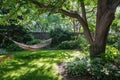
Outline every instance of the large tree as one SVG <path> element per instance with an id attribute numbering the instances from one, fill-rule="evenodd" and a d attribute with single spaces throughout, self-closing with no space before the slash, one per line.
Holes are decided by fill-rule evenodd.
<path id="1" fill-rule="evenodd" d="M 30 7 L 34 5 L 35 8 L 33 9 L 37 8 L 37 12 L 47 12 L 45 11 L 51 12 L 51 14 L 55 13 L 59 13 L 65 16 L 70 16 L 68 17 L 74 18 L 79 21 L 79 22 L 82 26 L 84 30 L 84 34 L 86 38 L 90 45 L 90 51 L 91 55 L 97 56 L 98 55 L 105 52 L 106 44 L 106 42 L 110 26 L 112 23 L 115 17 L 114 18 L 116 10 L 120 3 L 120 0 L 12 0 L 7 0 L 3 1 L 5 4 L 5 1 L 11 2 L 13 1 L 17 3 L 21 3 L 20 7 L 23 3 L 24 5 L 28 4 L 32 4 L 27 7 Z M 88 17 L 87 15 L 88 13 L 88 8 L 94 8 L 89 11 L 90 12 L 92 12 L 96 7 L 96 11 L 94 16 L 96 16 L 95 24 L 94 28 L 95 28 L 94 36 L 91 35 Z"/>

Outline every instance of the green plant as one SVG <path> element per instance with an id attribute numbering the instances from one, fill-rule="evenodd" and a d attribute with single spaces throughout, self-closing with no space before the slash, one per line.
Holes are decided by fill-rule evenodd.
<path id="1" fill-rule="evenodd" d="M 60 49 L 75 49 L 79 48 L 79 46 L 77 42 L 78 41 L 64 41 L 58 45 L 57 48 Z"/>
<path id="2" fill-rule="evenodd" d="M 79 48 L 81 48 L 84 52 L 88 47 L 88 43 L 84 37 L 85 36 L 79 35 L 77 39 L 77 43 L 79 44 Z"/>
<path id="3" fill-rule="evenodd" d="M 11 44 L 9 45 L 5 48 L 9 51 L 20 51 L 24 49 L 22 49 L 15 44 Z"/>
<path id="4" fill-rule="evenodd" d="M 58 28 L 52 29 L 50 32 L 50 36 L 54 39 L 52 41 L 52 45 L 57 45 L 64 41 L 69 40 L 71 40 L 72 35 L 71 32 L 66 29 L 62 29 L 61 27 L 56 27 Z"/>
<path id="5" fill-rule="evenodd" d="M 68 74 L 72 74 L 71 75 L 76 77 L 79 76 L 84 77 L 82 76 L 88 75 L 88 72 L 86 71 L 87 69 L 87 63 L 88 63 L 86 59 L 87 58 L 81 58 L 77 57 L 74 61 L 68 62 L 67 67 L 66 69 Z"/>
<path id="6" fill-rule="evenodd" d="M 118 37 L 116 42 L 115 42 L 114 46 L 120 51 L 120 32 L 117 37 Z"/>
<path id="7" fill-rule="evenodd" d="M 108 38 L 108 43 L 107 41 L 108 45 L 109 45 L 114 47 L 118 49 L 119 51 L 120 49 L 120 33 L 113 33 L 115 34 L 110 34 Z"/>
<path id="8" fill-rule="evenodd" d="M 71 74 L 76 77 L 77 76 L 83 77 L 83 78 L 87 76 L 87 77 L 91 77 L 92 80 L 119 80 L 120 76 L 120 72 L 119 68 L 120 64 L 120 58 L 118 59 L 117 57 L 117 59 L 119 62 L 115 63 L 117 62 L 110 61 L 108 58 L 108 62 L 106 59 L 105 61 L 103 57 L 95 58 L 85 57 L 87 58 L 78 58 L 74 60 L 69 62 L 66 69 L 68 73 L 68 75 Z M 115 58 L 114 60 L 116 60 Z"/>
<path id="9" fill-rule="evenodd" d="M 106 49 L 106 51 L 102 56 L 103 59 L 110 62 L 115 60 L 119 58 L 120 58 L 120 54 L 118 50 L 119 49 L 115 49 L 117 48 L 111 46 L 107 46 Z"/>
<path id="10" fill-rule="evenodd" d="M 8 39 L 9 38 L 10 38 L 16 41 L 20 42 L 25 43 L 32 40 L 34 38 L 30 35 L 32 34 L 30 34 L 26 31 L 28 30 L 19 25 L 12 24 L 10 25 L 4 25 L 6 26 L 0 25 L 0 31 L 1 35 L 0 33 L 0 39 L 1 47 L 3 48 L 7 48 L 8 50 L 8 46 L 10 50 L 11 43 L 13 47 L 13 42 Z M 5 37 L 6 36 L 8 37 Z"/>
<path id="11" fill-rule="evenodd" d="M 91 66 L 89 68 L 90 71 L 89 72 L 91 75 L 93 80 L 119 80 L 120 76 L 119 67 L 118 66 L 113 64 L 113 63 L 107 61 L 103 61 L 105 60 L 101 58 L 95 58 L 91 60 Z"/>
<path id="12" fill-rule="evenodd" d="M 108 39 L 107 41 L 108 45 L 114 45 L 115 43 L 116 41 L 117 43 L 118 37 L 116 34 L 109 34 Z"/>
<path id="13" fill-rule="evenodd" d="M 39 39 L 33 39 L 32 41 L 29 41 L 26 43 L 30 45 L 40 43 L 43 41 Z"/>

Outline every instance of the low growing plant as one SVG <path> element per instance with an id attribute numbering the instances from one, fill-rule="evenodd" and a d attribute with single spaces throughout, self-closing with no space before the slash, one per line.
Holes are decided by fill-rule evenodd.
<path id="1" fill-rule="evenodd" d="M 89 77 L 91 78 L 87 80 L 119 80 L 120 78 L 120 66 L 119 68 L 120 64 L 120 56 L 119 54 L 113 55 L 111 54 L 113 53 L 108 54 L 108 51 L 107 54 L 106 52 L 104 56 L 105 56 L 104 58 L 102 54 L 100 57 L 94 58 L 87 57 L 83 58 L 78 58 L 72 61 L 68 62 L 66 70 L 68 73 L 68 75 L 71 74 L 76 77 L 78 76 L 83 77 L 83 78 L 87 76 L 88 77 Z M 113 52 L 117 52 L 116 51 L 113 47 Z"/>
<path id="2" fill-rule="evenodd" d="M 8 51 L 22 51 L 23 49 L 22 50 L 19 46 L 18 48 L 18 45 L 17 45 L 13 43 L 13 44 L 8 45 L 6 48 Z"/>
<path id="3" fill-rule="evenodd" d="M 34 39 L 31 41 L 29 41 L 25 44 L 34 45 L 32 44 L 37 44 L 42 42 L 42 40 L 38 39 Z"/>
<path id="4" fill-rule="evenodd" d="M 75 49 L 79 48 L 79 43 L 78 45 L 77 41 L 64 41 L 56 47 L 59 49 Z"/>

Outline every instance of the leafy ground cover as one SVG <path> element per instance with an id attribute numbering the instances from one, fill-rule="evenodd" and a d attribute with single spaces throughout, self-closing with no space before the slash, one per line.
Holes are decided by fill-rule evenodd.
<path id="1" fill-rule="evenodd" d="M 65 62 L 67 60 L 76 56 L 81 55 L 79 51 L 69 50 L 39 50 L 41 51 L 32 52 L 26 51 L 18 52 L 14 52 L 3 55 L 0 55 L 0 80 L 63 80 L 63 78 L 60 74 L 58 68 L 58 64 L 62 63 L 60 62 Z"/>

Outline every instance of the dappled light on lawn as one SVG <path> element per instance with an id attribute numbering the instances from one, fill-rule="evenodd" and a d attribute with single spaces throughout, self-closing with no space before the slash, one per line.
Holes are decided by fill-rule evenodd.
<path id="1" fill-rule="evenodd" d="M 33 52 L 26 51 L 18 52 L 10 54 L 15 56 L 14 57 L 12 60 L 2 62 L 0 65 L 0 80 L 14 80 L 12 79 L 17 80 L 62 80 L 62 76 L 60 74 L 58 70 L 58 64 L 65 61 L 69 58 L 71 58 L 75 56 L 77 56 L 81 53 L 79 51 L 65 50 L 43 50 L 39 51 Z M 3 55 L 6 56 L 10 56 L 8 55 Z M 0 55 L 0 56 L 4 56 L 2 55 Z"/>

